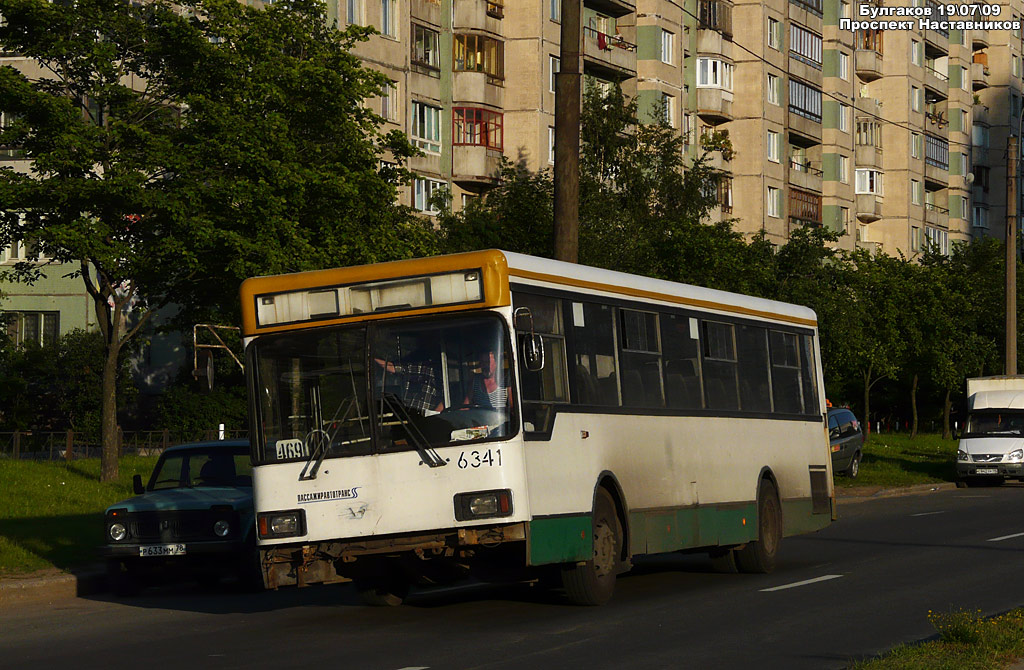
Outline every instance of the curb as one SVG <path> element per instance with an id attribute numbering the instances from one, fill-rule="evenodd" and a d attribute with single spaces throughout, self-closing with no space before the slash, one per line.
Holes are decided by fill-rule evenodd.
<path id="1" fill-rule="evenodd" d="M 878 499 L 916 495 L 922 495 L 939 491 L 956 489 L 956 485 L 953 481 L 943 483 L 923 484 L 906 487 L 890 488 L 879 488 L 871 492 L 872 487 L 864 487 L 863 491 L 852 490 L 848 493 L 840 492 L 843 490 L 837 490 L 836 495 L 837 504 L 852 504 L 865 502 Z"/>
<path id="2" fill-rule="evenodd" d="M 44 601 L 62 600 L 96 594 L 106 590 L 105 570 L 93 567 L 73 572 L 58 572 L 37 576 L 0 578 L 0 608 L 25 603 Z"/>

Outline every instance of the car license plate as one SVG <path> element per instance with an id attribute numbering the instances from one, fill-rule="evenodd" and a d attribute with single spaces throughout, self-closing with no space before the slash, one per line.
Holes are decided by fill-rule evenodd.
<path id="1" fill-rule="evenodd" d="M 145 545 L 139 547 L 140 557 L 152 557 L 169 556 L 186 555 L 186 549 L 185 544 L 177 544 L 155 545 Z"/>
<path id="2" fill-rule="evenodd" d="M 991 475 L 998 474 L 998 468 L 979 468 L 976 470 L 976 474 L 983 475 Z"/>

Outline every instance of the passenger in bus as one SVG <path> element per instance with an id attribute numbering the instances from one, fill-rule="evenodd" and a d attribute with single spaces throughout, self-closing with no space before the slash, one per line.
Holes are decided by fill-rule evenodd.
<path id="1" fill-rule="evenodd" d="M 409 361 L 404 364 L 398 364 L 378 358 L 374 361 L 382 368 L 382 377 L 394 374 L 396 381 L 385 380 L 383 385 L 397 384 L 401 393 L 400 398 L 402 403 L 407 409 L 415 411 L 422 415 L 437 413 L 444 409 L 444 400 L 437 379 L 436 369 L 429 357 L 423 356 L 411 356 Z"/>
<path id="2" fill-rule="evenodd" d="M 474 359 L 478 364 L 478 368 L 474 369 L 475 374 L 469 391 L 463 402 L 465 406 L 489 407 L 498 410 L 506 410 L 509 405 L 508 385 L 493 348 L 486 348 L 474 355 Z"/>

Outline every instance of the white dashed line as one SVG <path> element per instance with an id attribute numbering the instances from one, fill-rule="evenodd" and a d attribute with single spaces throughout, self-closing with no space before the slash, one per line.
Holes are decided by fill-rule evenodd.
<path id="1" fill-rule="evenodd" d="M 1024 533 L 1018 533 L 989 539 L 988 542 L 995 542 L 1024 536 Z"/>
<path id="2" fill-rule="evenodd" d="M 808 585 L 843 577 L 843 575 L 826 575 L 819 577 L 794 583 L 759 590 L 762 592 L 770 592 L 783 590 Z"/>
<path id="3" fill-rule="evenodd" d="M 934 511 L 930 512 L 928 512 L 913 514 L 909 516 L 913 517 L 920 517 L 945 513 L 945 511 Z"/>

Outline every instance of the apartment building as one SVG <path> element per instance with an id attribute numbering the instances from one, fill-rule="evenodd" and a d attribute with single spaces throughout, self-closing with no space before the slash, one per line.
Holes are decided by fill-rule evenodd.
<path id="1" fill-rule="evenodd" d="M 727 133 L 736 152 L 730 157 L 712 154 L 712 164 L 732 174 L 719 188 L 719 206 L 713 216 L 733 219 L 737 230 L 782 244 L 800 226 L 824 226 L 841 234 L 839 246 L 915 256 L 929 243 L 947 251 L 950 243 L 981 235 L 1004 235 L 1006 136 L 1017 131 L 1021 109 L 1021 37 L 1019 31 L 906 29 L 877 31 L 844 29 L 842 19 L 859 19 L 860 4 L 845 0 L 583 0 L 582 69 L 590 81 L 602 86 L 617 82 L 628 96 L 636 96 L 644 120 L 662 119 L 680 131 L 691 158 L 701 151 L 700 137 L 712 132 Z M 396 84 L 377 104 L 382 115 L 407 133 L 426 154 L 409 165 L 419 176 L 402 197 L 418 210 L 429 213 L 429 196 L 442 185 L 451 187 L 455 208 L 494 185 L 495 170 L 502 155 L 536 170 L 552 166 L 554 157 L 554 76 L 559 68 L 561 0 L 337 0 L 331 11 L 340 23 L 371 23 L 383 34 L 357 49 L 366 63 L 387 73 Z M 999 8 L 1002 19 L 1020 18 L 1022 0 L 1008 0 Z M 908 0 L 914 7 L 930 7 L 939 19 L 936 0 Z M 870 0 L 880 6 L 904 6 L 903 0 Z"/>

